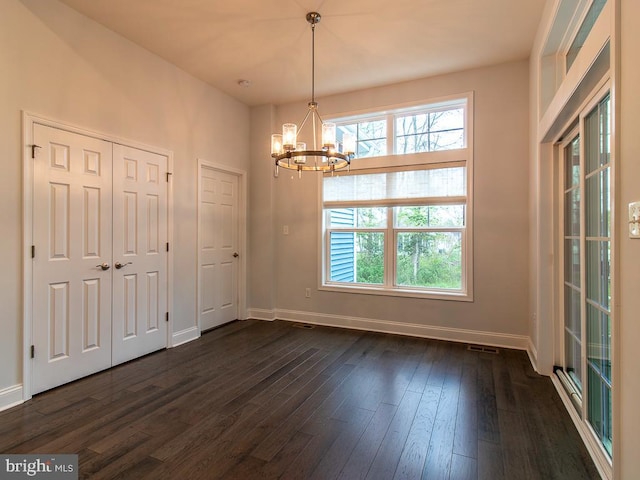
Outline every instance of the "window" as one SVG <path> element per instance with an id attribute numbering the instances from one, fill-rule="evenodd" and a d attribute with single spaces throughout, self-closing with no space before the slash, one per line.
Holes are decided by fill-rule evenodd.
<path id="1" fill-rule="evenodd" d="M 604 6 L 607 2 L 607 0 L 593 0 L 587 13 L 575 36 L 573 41 L 568 50 L 565 57 L 566 65 L 566 72 L 568 72 L 582 48 L 589 34 L 593 28 L 600 15 Z"/>
<path id="2" fill-rule="evenodd" d="M 342 176 L 326 176 L 323 180 L 325 287 L 348 288 L 416 296 L 465 296 L 467 292 L 467 256 L 469 245 L 467 230 L 467 174 L 466 161 L 360 172 Z"/>
<path id="3" fill-rule="evenodd" d="M 345 119 L 332 119 L 337 125 L 337 141 L 341 143 L 344 133 L 351 133 L 356 137 L 357 145 L 356 151 L 358 159 L 391 155 L 399 155 L 466 148 L 466 131 L 465 127 L 467 99 L 456 99 L 451 101 L 408 108 L 394 109 L 383 115 L 377 114 L 356 116 Z"/>
<path id="4" fill-rule="evenodd" d="M 362 293 L 472 301 L 472 269 L 471 208 L 472 148 L 472 94 L 435 101 L 331 119 L 337 126 L 338 142 L 346 131 L 357 137 L 357 157 L 351 163 L 351 172 L 325 176 L 322 180 L 322 246 L 321 289 Z"/>

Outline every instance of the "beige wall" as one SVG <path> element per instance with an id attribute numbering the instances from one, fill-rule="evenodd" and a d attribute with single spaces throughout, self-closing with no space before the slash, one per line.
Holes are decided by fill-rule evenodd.
<path id="1" fill-rule="evenodd" d="M 261 293 L 251 292 L 250 307 L 327 315 L 350 316 L 381 321 L 527 336 L 528 273 L 528 62 L 522 61 L 319 99 L 319 111 L 325 118 L 337 114 L 424 100 L 473 91 L 475 100 L 474 219 L 476 227 L 474 233 L 475 299 L 473 303 L 318 291 L 319 181 L 317 174 L 307 173 L 299 180 L 297 174 L 281 170 L 280 178 L 274 179 L 272 169 L 255 170 L 256 162 L 269 162 L 268 125 L 264 121 L 260 124 L 264 137 L 255 139 L 260 145 L 253 145 L 256 155 L 252 160 L 252 187 L 262 191 L 251 195 L 267 200 L 272 194 L 276 208 L 274 214 L 252 219 L 252 227 L 267 230 L 266 224 L 272 224 L 275 255 L 274 275 L 268 285 L 262 285 Z M 300 122 L 306 110 L 306 102 L 277 106 L 273 126 L 274 131 L 285 121 Z M 252 265 L 272 253 L 252 245 Z M 289 225 L 289 236 L 282 235 L 283 225 Z M 311 298 L 305 298 L 305 287 L 312 288 Z M 272 296 L 276 299 L 271 306 L 266 300 Z M 271 288 L 271 294 L 265 293 L 264 288 Z"/>
<path id="2" fill-rule="evenodd" d="M 197 157 L 247 170 L 249 159 L 249 108 L 188 75 L 164 61 L 53 0 L 0 0 L 0 163 L 2 167 L 0 178 L 0 223 L 4 232 L 0 236 L 0 251 L 4 252 L 0 288 L 0 390 L 22 383 L 22 174 L 21 111 L 26 110 L 43 116 L 81 126 L 87 129 L 164 148 L 174 152 L 174 209 L 176 224 L 173 246 L 175 275 L 174 294 L 174 332 L 196 325 L 196 211 Z"/>

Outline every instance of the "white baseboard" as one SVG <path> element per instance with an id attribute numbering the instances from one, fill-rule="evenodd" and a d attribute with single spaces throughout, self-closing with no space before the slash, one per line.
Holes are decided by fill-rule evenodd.
<path id="1" fill-rule="evenodd" d="M 251 308 L 247 310 L 247 318 L 261 320 L 272 321 L 276 319 L 275 312 L 274 310 L 261 309 L 255 308 Z"/>
<path id="2" fill-rule="evenodd" d="M 522 350 L 527 350 L 529 343 L 529 337 L 525 336 L 444 327 L 423 325 L 346 316 L 332 315 L 309 312 L 275 309 L 277 310 L 269 310 L 249 309 L 250 315 L 255 311 L 256 315 L 249 317 L 264 320 L 271 320 L 278 319 L 319 325 L 404 335 L 436 339 Z"/>
<path id="3" fill-rule="evenodd" d="M 172 342 L 171 347 L 175 347 L 191 341 L 195 340 L 200 337 L 200 332 L 198 326 L 194 326 L 183 330 L 173 333 L 172 338 Z"/>
<path id="4" fill-rule="evenodd" d="M 0 411 L 2 411 L 23 403 L 23 388 L 22 384 L 9 387 L 0 390 Z"/>
<path id="5" fill-rule="evenodd" d="M 532 339 L 529 336 L 527 348 L 527 353 L 529 357 L 530 362 L 535 372 L 541 374 L 538 369 L 537 364 L 537 351 L 536 347 L 533 343 Z"/>

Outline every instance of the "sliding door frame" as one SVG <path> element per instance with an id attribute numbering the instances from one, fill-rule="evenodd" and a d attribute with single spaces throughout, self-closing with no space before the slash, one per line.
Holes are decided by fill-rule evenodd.
<path id="1" fill-rule="evenodd" d="M 617 254 L 619 241 L 616 226 L 618 222 L 616 214 L 618 203 L 616 187 L 618 176 L 616 166 L 616 148 L 617 142 L 615 125 L 616 113 L 616 104 L 614 100 L 614 87 L 608 74 L 597 85 L 578 108 L 573 113 L 555 143 L 554 154 L 554 170 L 555 184 L 554 207 L 555 217 L 554 228 L 555 270 L 554 274 L 555 280 L 554 295 L 556 299 L 554 338 L 556 374 L 552 378 L 570 415 L 588 449 L 600 465 L 609 465 L 609 472 L 603 472 L 606 478 L 611 478 L 613 462 L 617 451 L 616 442 L 617 427 L 615 410 L 618 404 L 617 399 L 619 390 L 617 360 L 617 327 L 618 309 Z M 581 329 L 582 345 L 581 358 L 582 380 L 582 398 L 580 402 L 576 402 L 564 369 L 566 360 L 564 333 L 564 316 L 565 312 L 564 283 L 564 197 L 565 193 L 564 180 L 564 148 L 579 134 L 581 162 L 580 170 L 581 186 L 583 188 L 585 175 L 584 168 L 585 142 L 583 124 L 584 120 L 608 94 L 610 98 L 610 159 L 609 163 L 610 213 L 610 285 L 611 297 L 610 308 L 611 342 L 610 349 L 612 385 L 612 458 L 606 451 L 588 420 L 587 350 L 586 297 L 586 258 L 585 191 L 581 187 L 580 206 L 580 253 L 581 271 L 580 275 L 581 293 Z"/>

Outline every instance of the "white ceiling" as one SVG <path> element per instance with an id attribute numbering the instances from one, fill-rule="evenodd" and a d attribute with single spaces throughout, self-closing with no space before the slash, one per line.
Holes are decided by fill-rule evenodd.
<path id="1" fill-rule="evenodd" d="M 311 29 L 305 18 L 307 12 L 318 11 L 323 18 L 316 28 L 316 96 L 322 96 L 520 59 L 528 58 L 546 0 L 61 0 L 66 4 L 224 92 L 249 105 L 285 102 L 310 98 L 311 88 Z M 251 82 L 247 88 L 237 85 L 242 78 Z"/>

